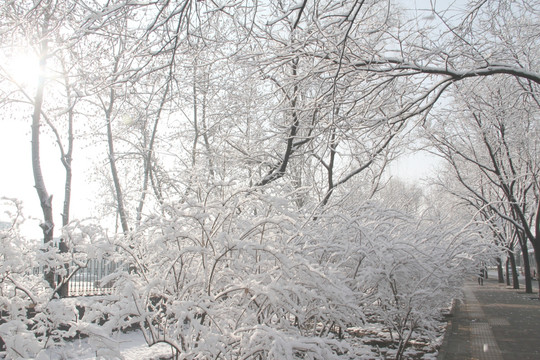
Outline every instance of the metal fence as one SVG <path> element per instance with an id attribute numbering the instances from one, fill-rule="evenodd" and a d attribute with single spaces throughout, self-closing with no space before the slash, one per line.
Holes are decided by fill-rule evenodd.
<path id="1" fill-rule="evenodd" d="M 68 285 L 67 296 L 86 296 L 110 294 L 112 291 L 113 281 L 103 281 L 103 279 L 114 272 L 118 269 L 123 267 L 123 265 L 118 263 L 104 260 L 90 259 L 85 268 L 80 268 L 70 279 Z"/>
<path id="2" fill-rule="evenodd" d="M 89 259 L 85 267 L 80 268 L 70 277 L 67 288 L 67 292 L 63 292 L 65 296 L 71 297 L 78 296 L 90 296 L 111 294 L 113 286 L 113 281 L 104 281 L 105 278 L 119 269 L 127 269 L 124 264 L 111 261 L 94 259 Z M 33 269 L 34 275 L 44 274 L 43 268 L 38 267 Z M 55 283 L 59 283 L 61 280 L 61 275 L 55 271 L 54 278 Z M 72 262 L 70 269 L 77 268 Z"/>

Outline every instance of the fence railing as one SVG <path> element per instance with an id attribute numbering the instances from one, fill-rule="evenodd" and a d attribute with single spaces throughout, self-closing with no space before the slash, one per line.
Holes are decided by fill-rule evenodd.
<path id="1" fill-rule="evenodd" d="M 112 293 L 113 281 L 103 281 L 104 278 L 113 273 L 119 269 L 126 268 L 125 264 L 106 260 L 90 259 L 87 262 L 85 267 L 79 268 L 75 272 L 69 279 L 67 287 L 67 292 L 63 292 L 64 296 L 72 297 L 77 296 L 85 296 L 106 295 Z M 33 271 L 34 275 L 43 274 L 43 268 L 34 268 Z M 57 270 L 54 276 L 55 282 L 58 283 L 61 281 L 61 276 Z M 72 269 L 77 268 L 72 262 L 71 266 L 66 268 Z"/>
<path id="2" fill-rule="evenodd" d="M 111 294 L 113 283 L 110 281 L 104 283 L 103 279 L 114 272 L 118 269 L 123 267 L 123 264 L 104 260 L 90 259 L 85 268 L 80 268 L 70 279 L 68 285 L 67 296 L 86 296 Z"/>

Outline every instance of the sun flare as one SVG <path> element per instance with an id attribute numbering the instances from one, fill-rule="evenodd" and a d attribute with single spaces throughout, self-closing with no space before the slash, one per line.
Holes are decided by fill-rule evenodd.
<path id="1" fill-rule="evenodd" d="M 40 73 L 40 69 L 39 58 L 33 54 L 26 52 L 19 53 L 16 53 L 6 57 L 4 63 L 5 64 L 4 71 L 8 77 L 20 86 L 26 87 L 31 86 L 37 83 Z"/>

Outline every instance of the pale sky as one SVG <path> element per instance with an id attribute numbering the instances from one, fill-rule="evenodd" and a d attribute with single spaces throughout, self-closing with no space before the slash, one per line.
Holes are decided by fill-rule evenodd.
<path id="1" fill-rule="evenodd" d="M 26 114 L 17 114 L 19 119 L 0 117 L 0 168 L 2 169 L 0 179 L 0 197 L 15 198 L 23 202 L 24 214 L 27 218 L 26 235 L 41 237 L 41 229 L 37 226 L 42 218 L 42 214 L 37 193 L 34 186 L 31 157 L 31 110 L 29 107 Z M 61 223 L 60 215 L 64 199 L 64 191 L 65 171 L 60 161 L 60 154 L 53 139 L 44 133 L 41 137 L 41 157 L 43 177 L 49 194 L 53 194 L 53 208 L 56 224 Z M 73 164 L 74 169 L 72 202 L 71 209 L 72 218 L 85 218 L 91 215 L 91 203 L 92 193 L 87 191 L 89 187 L 88 183 L 85 179 L 84 163 L 85 157 L 78 149 L 79 154 L 75 153 Z M 0 208 L 0 221 L 6 221 L 4 210 Z"/>

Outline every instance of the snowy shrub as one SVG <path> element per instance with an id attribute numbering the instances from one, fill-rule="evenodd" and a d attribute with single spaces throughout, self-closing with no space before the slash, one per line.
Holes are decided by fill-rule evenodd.
<path id="1" fill-rule="evenodd" d="M 28 245 L 19 233 L 19 226 L 24 220 L 21 213 L 20 203 L 14 200 L 2 199 L 2 205 L 8 209 L 8 215 L 11 220 L 8 226 L 0 229 L 0 309 L 1 313 L 0 324 L 0 337 L 3 341 L 8 357 L 14 358 L 33 356 L 40 348 L 39 341 L 29 329 L 33 322 L 27 317 L 38 305 L 41 299 L 39 295 L 44 293 L 44 285 L 41 278 L 32 274 L 32 252 Z"/>
<path id="2" fill-rule="evenodd" d="M 9 210 L 8 216 L 12 220 L 7 227 L 0 229 L 0 309 L 1 313 L 0 324 L 0 336 L 4 344 L 7 358 L 30 358 L 43 356 L 47 349 L 62 346 L 66 340 L 80 333 L 88 333 L 85 329 L 88 325 L 83 326 L 84 320 L 79 319 L 77 304 L 73 302 L 60 300 L 57 292 L 62 284 L 56 284 L 53 290 L 45 280 L 43 273 L 49 269 L 65 276 L 74 272 L 74 270 L 84 265 L 84 259 L 95 254 L 100 247 L 97 241 L 90 242 L 88 237 L 98 238 L 97 234 L 104 233 L 91 226 L 92 230 L 78 223 L 64 229 L 64 233 L 73 248 L 72 252 L 61 254 L 53 244 L 42 246 L 36 241 L 29 241 L 20 234 L 20 226 L 24 220 L 19 201 L 3 199 L 3 207 Z"/>
<path id="3" fill-rule="evenodd" d="M 431 219 L 426 212 L 420 219 L 399 211 L 383 208 L 373 202 L 347 209 L 341 208 L 337 211 L 328 211 L 321 217 L 319 226 L 326 226 L 325 236 L 321 237 L 316 231 L 305 238 L 307 251 L 312 253 L 321 266 L 340 270 L 351 291 L 355 293 L 356 300 L 370 321 L 383 323 L 396 343 L 396 358 L 401 358 L 415 331 L 429 337 L 437 327 L 441 312 L 457 294 L 463 277 L 475 263 L 469 254 L 482 252 L 486 246 L 479 238 L 478 232 L 472 227 L 459 228 L 439 219 Z"/>
<path id="4" fill-rule="evenodd" d="M 194 200 L 164 209 L 167 216 L 148 218 L 139 229 L 128 237 L 119 238 L 117 244 L 133 269 L 118 274 L 115 280 L 116 295 L 121 299 L 114 305 L 119 311 L 110 311 L 119 326 L 140 324 L 149 345 L 165 341 L 175 349 L 179 358 L 254 358 L 287 359 L 298 358 L 329 359 L 346 351 L 346 345 L 328 335 L 330 328 L 337 326 L 344 327 L 360 318 L 359 309 L 349 288 L 331 270 L 320 267 L 309 258 L 295 240 L 305 219 L 297 212 L 291 210 L 283 199 L 251 191 L 235 193 L 227 200 L 203 203 Z"/>
<path id="5" fill-rule="evenodd" d="M 0 229 L 0 309 L 1 313 L 0 324 L 0 336 L 3 341 L 8 358 L 25 358 L 35 356 L 45 345 L 48 335 L 39 325 L 35 315 L 46 307 L 52 293 L 43 279 L 43 276 L 35 271 L 37 266 L 36 257 L 37 246 L 26 241 L 20 234 L 19 227 L 24 220 L 21 210 L 21 205 L 18 201 L 9 199 L 2 199 L 2 206 L 6 208 L 11 221 L 8 226 Z"/>
<path id="6" fill-rule="evenodd" d="M 220 198 L 203 197 L 188 198 L 180 204 L 164 205 L 160 215 L 148 216 L 135 231 L 109 238 L 101 228 L 91 223 L 74 222 L 62 229 L 62 237 L 70 249 L 62 254 L 50 246 L 41 249 L 26 242 L 18 233 L 17 219 L 1 233 L 3 250 L 0 264 L 2 320 L 0 335 L 6 343 L 6 354 L 11 358 L 40 356 L 46 349 L 63 346 L 65 340 L 83 334 L 99 356 L 119 357 L 118 346 L 111 339 L 112 333 L 136 327 L 141 330 L 148 345 L 169 344 L 178 359 L 347 359 L 357 356 L 348 333 L 369 323 L 383 324 L 394 343 L 393 356 L 401 359 L 412 337 L 433 335 L 441 311 L 457 293 L 462 277 L 475 262 L 472 254 L 485 252 L 485 245 L 478 238 L 476 228 L 459 226 L 425 213 L 413 216 L 372 203 L 330 206 L 318 214 L 298 211 L 286 195 L 266 194 L 262 191 L 245 190 Z M 125 264 L 100 281 L 112 285 L 113 293 L 107 296 L 65 299 L 58 299 L 54 290 L 32 269 L 41 267 L 53 269 L 67 280 L 85 267 L 92 258 Z"/>

